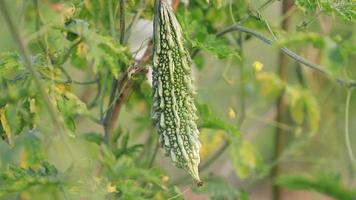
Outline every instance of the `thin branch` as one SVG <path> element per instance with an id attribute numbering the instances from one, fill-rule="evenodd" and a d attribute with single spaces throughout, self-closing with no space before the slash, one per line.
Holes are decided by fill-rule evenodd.
<path id="1" fill-rule="evenodd" d="M 118 87 L 119 81 L 114 76 L 112 79 L 111 91 L 110 94 L 109 107 L 104 120 L 105 137 L 105 141 L 108 145 L 109 144 L 111 135 L 114 125 L 113 120 L 113 116 L 115 108 L 111 106 L 110 105 L 116 101 L 115 99 L 117 95 L 118 91 Z M 120 42 L 121 46 L 124 42 L 125 34 L 126 27 L 125 26 L 125 0 L 120 0 L 119 4 L 120 8 Z"/>
<path id="2" fill-rule="evenodd" d="M 59 60 L 55 63 L 57 66 L 62 65 L 67 61 L 73 51 L 82 41 L 82 39 L 79 39 L 73 43 L 69 48 L 70 49 L 67 49 L 65 54 L 62 56 L 60 60 Z"/>
<path id="3" fill-rule="evenodd" d="M 120 0 L 119 7 L 120 5 L 120 44 L 123 44 L 124 43 L 126 26 L 125 25 L 125 0 Z"/>
<path id="4" fill-rule="evenodd" d="M 347 149 L 351 162 L 352 163 L 356 163 L 356 160 L 353 152 L 352 147 L 350 140 L 349 125 L 349 116 L 350 104 L 352 93 L 352 89 L 349 89 L 347 93 L 346 103 L 345 110 L 345 140 Z"/>
<path id="5" fill-rule="evenodd" d="M 330 73 L 322 69 L 322 67 L 310 62 L 289 49 L 285 47 L 281 47 L 280 50 L 291 58 L 300 63 L 310 68 L 315 71 L 316 71 L 330 79 L 334 79 L 340 84 L 349 88 L 351 88 L 356 87 L 356 81 L 354 80 L 344 80 L 338 77 L 334 78 Z M 263 42 L 269 45 L 274 45 L 274 43 L 272 40 L 265 36 L 260 33 L 246 27 L 242 26 L 238 24 L 235 24 L 225 29 L 216 35 L 221 36 L 234 31 L 238 31 L 246 33 L 251 35 L 257 38 Z"/>
<path id="6" fill-rule="evenodd" d="M 160 146 L 161 145 L 157 142 L 151 158 L 150 159 L 149 163 L 148 164 L 148 168 L 151 168 L 152 167 L 154 162 Z"/>
<path id="7" fill-rule="evenodd" d="M 239 127 L 241 126 L 245 118 L 246 113 L 245 92 L 245 84 L 244 67 L 244 63 L 245 65 L 244 59 L 241 59 L 240 74 L 240 111 L 240 115 L 237 123 Z M 243 52 L 244 44 L 243 33 L 239 32 L 238 43 L 240 50 L 240 54 L 241 58 L 243 58 L 244 50 Z"/>
<path id="8" fill-rule="evenodd" d="M 24 44 L 17 28 L 14 24 L 11 18 L 6 5 L 5 1 L 1 0 L 0 3 L 0 10 L 8 26 L 11 33 L 11 34 L 16 42 L 19 49 L 23 57 L 25 63 L 24 67 L 25 66 L 32 77 L 39 92 L 39 94 L 44 101 L 45 104 L 48 110 L 50 116 L 54 124 L 58 130 L 63 131 L 60 121 L 57 117 L 57 116 L 56 112 L 47 95 L 40 80 L 40 78 L 36 71 L 32 65 L 30 58 L 30 54 Z"/>

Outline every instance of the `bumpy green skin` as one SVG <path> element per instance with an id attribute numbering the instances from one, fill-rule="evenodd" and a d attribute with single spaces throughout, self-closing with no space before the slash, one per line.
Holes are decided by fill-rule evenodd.
<path id="1" fill-rule="evenodd" d="M 191 62 L 189 54 L 185 48 L 181 28 L 167 0 L 156 0 L 154 23 L 154 39 L 153 88 L 153 104 L 152 117 L 155 123 L 159 133 L 161 146 L 165 149 L 166 154 L 171 157 L 172 160 L 177 167 L 185 169 L 193 178 L 199 181 L 198 166 L 200 161 L 199 152 L 201 145 L 198 138 L 199 133 L 195 121 L 197 119 L 193 96 L 194 92 L 191 75 Z"/>

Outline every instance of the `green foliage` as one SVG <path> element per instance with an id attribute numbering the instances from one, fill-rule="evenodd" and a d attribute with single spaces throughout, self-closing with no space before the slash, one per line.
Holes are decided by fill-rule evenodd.
<path id="1" fill-rule="evenodd" d="M 102 146 L 102 150 L 103 154 L 101 161 L 104 167 L 104 170 L 110 174 L 110 178 L 116 194 L 116 196 L 125 199 L 133 199 L 131 198 L 145 199 L 149 198 L 149 199 L 158 197 L 162 199 L 170 197 L 175 195 L 175 191 L 171 188 L 167 188 L 167 184 L 165 176 L 160 170 L 154 169 L 149 169 L 138 166 L 130 156 L 130 152 L 128 151 L 122 152 L 120 159 L 115 159 L 116 155 L 104 146 Z M 138 193 L 141 196 L 137 196 Z"/>
<path id="2" fill-rule="evenodd" d="M 230 157 L 236 173 L 241 179 L 245 179 L 250 176 L 254 174 L 257 166 L 257 153 L 252 145 L 249 141 L 241 139 L 241 134 L 237 127 L 231 124 L 226 122 L 220 118 L 214 113 L 211 110 L 206 104 L 198 104 L 199 115 L 202 121 L 199 125 L 200 128 L 205 128 L 210 129 L 221 130 L 226 133 L 226 138 L 230 143 L 229 150 Z"/>
<path id="3" fill-rule="evenodd" d="M 17 199 L 71 199 L 115 200 L 120 199 L 190 199 L 194 194 L 211 199 L 249 199 L 247 191 L 260 192 L 261 181 L 267 178 L 275 165 L 282 165 L 286 175 L 277 179 L 278 186 L 296 190 L 307 190 L 317 192 L 336 199 L 355 199 L 356 191 L 348 184 L 342 184 L 341 180 L 355 184 L 353 164 L 345 154 L 344 137 L 340 136 L 340 130 L 344 130 L 343 87 L 335 87 L 334 82 L 355 79 L 354 63 L 356 50 L 354 33 L 355 3 L 349 0 L 294 0 L 296 6 L 285 15 L 279 15 L 282 1 L 214 0 L 180 0 L 176 12 L 188 50 L 198 71 L 192 71 L 197 86 L 198 112 L 197 128 L 201 131 L 200 140 L 203 145 L 200 152 L 203 187 L 192 186 L 191 180 L 172 168 L 157 145 L 158 137 L 150 116 L 153 105 L 151 77 L 147 72 L 154 63 L 152 55 L 149 35 L 154 12 L 154 0 L 137 0 L 125 1 L 125 14 L 120 11 L 120 1 L 92 0 L 64 0 L 0 1 L 5 6 L 16 29 L 15 33 L 8 29 L 8 18 L 4 18 L 1 10 L 0 25 L 5 30 L 0 32 L 0 156 L 0 199 L 8 200 Z M 314 73 L 297 62 L 288 62 L 283 81 L 276 72 L 278 67 L 277 57 L 279 47 L 287 47 L 318 65 L 323 73 Z M 218 34 L 235 23 L 266 35 L 273 31 L 279 38 L 272 42 L 275 48 L 266 49 L 251 35 L 235 30 L 223 35 Z M 276 128 L 280 128 L 285 134 L 285 149 L 278 158 L 274 157 Z M 52 123 L 45 100 L 39 91 L 36 81 L 42 86 L 59 126 Z M 281 121 L 275 117 L 277 99 L 282 93 L 285 106 Z M 353 131 L 354 101 L 350 101 L 349 115 L 349 129 Z M 323 174 L 326 166 L 340 173 L 340 177 Z M 30 74 L 24 58 L 30 61 L 38 80 Z M 122 14 L 125 18 L 124 42 L 119 42 L 122 30 Z M 279 28 L 282 21 L 288 21 L 289 31 Z M 27 54 L 15 50 L 18 45 L 25 47 Z M 355 139 L 350 135 L 351 151 Z M 317 175 L 311 173 L 316 169 L 322 172 Z M 303 175 L 298 174 L 298 169 L 303 169 Z M 303 69 L 295 72 L 295 66 Z"/>
<path id="4" fill-rule="evenodd" d="M 120 68 L 116 65 L 119 60 L 123 65 L 128 63 L 129 59 L 127 55 L 127 49 L 119 45 L 117 41 L 111 39 L 110 37 L 101 35 L 97 33 L 93 30 L 89 29 L 89 24 L 83 20 L 77 19 L 71 19 L 70 21 L 66 22 L 65 29 L 67 36 L 72 35 L 72 37 L 80 37 L 78 38 L 73 38 L 76 40 L 80 40 L 75 52 L 72 53 L 73 59 L 73 63 L 77 65 L 79 68 L 83 68 L 91 63 L 92 63 L 93 70 L 96 74 L 100 70 L 104 70 L 108 68 L 112 74 L 116 77 L 120 74 Z"/>
<path id="5" fill-rule="evenodd" d="M 277 179 L 277 184 L 290 189 L 299 190 L 308 190 L 320 193 L 334 198 L 338 200 L 350 200 L 355 199 L 356 195 L 356 190 L 349 189 L 340 183 L 340 179 L 338 176 L 328 175 L 319 175 L 321 174 L 313 176 L 295 175 L 282 176 Z"/>
<path id="6" fill-rule="evenodd" d="M 5 170 L 0 173 L 0 197 L 4 196 L 8 194 L 21 191 L 37 186 L 43 186 L 47 187 L 56 186 L 64 184 L 65 179 L 58 174 L 58 170 L 51 164 L 47 162 L 43 162 L 40 167 L 36 169 L 28 168 L 23 168 L 11 165 Z"/>
<path id="7" fill-rule="evenodd" d="M 222 130 L 226 132 L 229 137 L 239 139 L 241 136 L 241 134 L 237 128 L 237 127 L 231 124 L 226 122 L 220 118 L 210 109 L 208 105 L 204 104 L 198 104 L 197 106 L 200 118 L 199 128 L 206 128 L 211 129 Z"/>
<path id="8" fill-rule="evenodd" d="M 219 38 L 214 34 L 209 33 L 209 28 L 205 24 L 206 20 L 204 20 L 204 14 L 202 10 L 197 8 L 198 9 L 185 9 L 182 15 L 179 16 L 181 22 L 182 28 L 185 35 L 190 48 L 195 49 L 203 50 L 215 56 L 220 59 L 224 59 L 230 56 L 238 59 L 240 58 L 237 49 L 230 46 L 226 40 Z"/>
<path id="9" fill-rule="evenodd" d="M 340 16 L 343 20 L 353 21 L 356 16 L 356 3 L 351 0 L 337 0 L 333 1 L 327 0 L 297 0 L 296 3 L 300 9 L 301 8 L 304 12 L 309 12 L 322 11 Z"/>

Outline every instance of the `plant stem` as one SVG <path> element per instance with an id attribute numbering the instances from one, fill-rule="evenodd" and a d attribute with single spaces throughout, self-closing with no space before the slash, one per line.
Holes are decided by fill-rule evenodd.
<path id="1" fill-rule="evenodd" d="M 113 115 L 114 108 L 115 107 L 111 106 L 115 101 L 117 94 L 119 90 L 118 89 L 119 80 L 114 77 L 113 76 L 112 81 L 111 88 L 108 111 L 106 114 L 104 121 L 105 139 L 105 143 L 108 144 L 110 143 L 110 140 L 114 126 Z M 125 22 L 125 0 L 120 0 L 119 4 L 120 8 L 120 44 L 123 45 L 125 36 L 125 29 L 126 31 Z"/>
<path id="2" fill-rule="evenodd" d="M 126 25 L 125 24 L 125 0 L 120 0 L 119 4 L 120 12 L 120 44 L 124 44 L 125 38 Z"/>
<path id="3" fill-rule="evenodd" d="M 350 160 L 352 164 L 356 163 L 356 160 L 353 152 L 351 143 L 350 139 L 349 126 L 349 116 L 350 104 L 352 93 L 352 89 L 349 89 L 347 93 L 346 101 L 345 112 L 345 140 L 348 153 Z"/>
<path id="4" fill-rule="evenodd" d="M 152 167 L 154 162 L 159 149 L 160 145 L 157 141 L 155 147 L 155 148 L 153 152 L 152 157 L 150 159 L 148 164 L 148 168 L 151 168 Z"/>
<path id="5" fill-rule="evenodd" d="M 276 160 L 283 154 L 285 146 L 286 140 L 286 134 L 284 130 L 278 127 L 277 126 L 275 136 L 275 140 L 273 160 Z M 277 113 L 276 120 L 277 123 L 284 123 L 285 119 L 285 114 L 286 106 L 284 102 L 284 90 L 277 99 L 276 104 Z M 288 64 L 288 60 L 286 55 L 280 52 L 279 57 L 279 63 L 278 72 L 279 78 L 283 81 L 287 81 L 287 76 L 286 69 Z M 272 189 L 272 200 L 280 200 L 282 196 L 281 189 L 279 185 L 273 184 Z M 284 0 L 282 3 L 282 11 L 281 15 L 284 16 L 293 6 L 293 0 Z M 282 171 L 282 167 L 279 162 L 272 170 L 271 174 L 273 179 L 275 179 L 280 175 Z M 282 30 L 287 31 L 289 30 L 290 18 L 292 16 L 288 16 L 282 21 L 281 26 Z"/>

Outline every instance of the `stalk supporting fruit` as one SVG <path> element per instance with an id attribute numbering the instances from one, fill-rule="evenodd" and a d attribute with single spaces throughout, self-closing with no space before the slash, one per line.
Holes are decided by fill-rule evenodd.
<path id="1" fill-rule="evenodd" d="M 185 170 L 196 180 L 200 182 L 198 167 L 200 161 L 199 152 L 201 145 L 198 138 L 199 131 L 195 122 L 197 120 L 196 109 L 193 98 L 194 90 L 191 75 L 191 63 L 190 56 L 184 45 L 184 40 L 179 22 L 177 20 L 167 0 L 156 0 L 155 6 L 154 29 L 154 44 L 153 67 L 153 102 L 152 117 L 158 130 L 161 147 L 165 149 L 166 155 L 169 156 L 176 166 Z"/>

